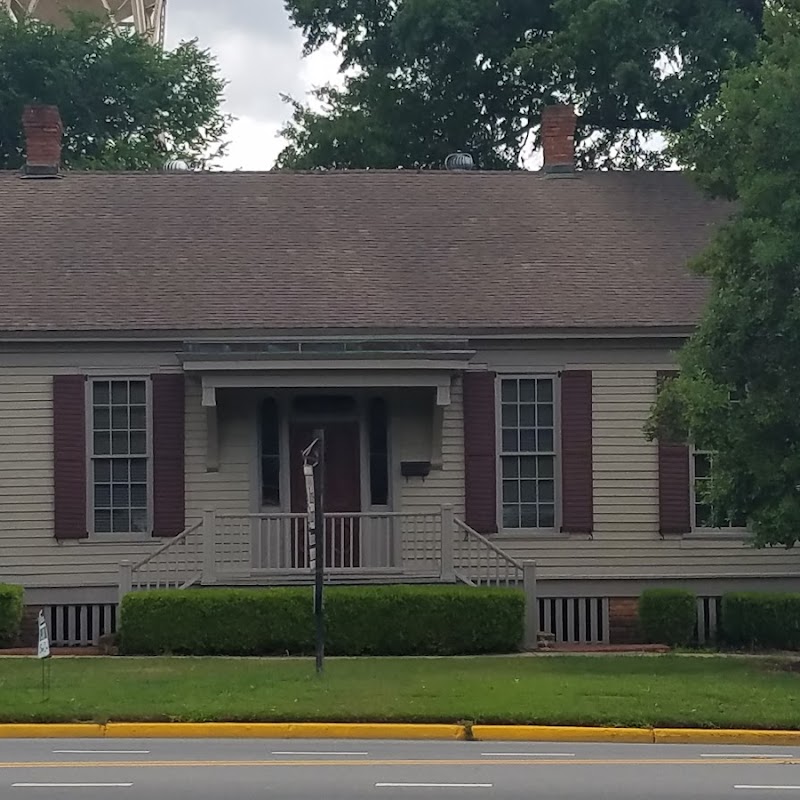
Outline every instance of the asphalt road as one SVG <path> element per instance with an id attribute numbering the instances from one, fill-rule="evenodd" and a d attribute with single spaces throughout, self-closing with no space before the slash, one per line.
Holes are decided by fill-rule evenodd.
<path id="1" fill-rule="evenodd" d="M 682 800 L 800 798 L 800 748 L 593 744 L 266 740 L 62 740 L 0 740 L 0 799 L 15 800 L 42 798 L 49 800 L 263 800 L 374 800 L 464 798 L 571 800 Z"/>

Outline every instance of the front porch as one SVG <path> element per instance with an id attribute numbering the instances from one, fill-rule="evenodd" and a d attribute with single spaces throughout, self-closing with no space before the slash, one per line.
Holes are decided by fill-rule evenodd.
<path id="1" fill-rule="evenodd" d="M 326 583 L 463 583 L 472 585 L 521 586 L 525 567 L 455 516 L 452 506 L 444 505 L 436 511 L 415 513 L 393 512 L 329 513 L 325 515 L 324 556 Z M 187 588 L 191 586 L 288 585 L 313 583 L 313 572 L 309 562 L 309 532 L 305 513 L 222 513 L 208 509 L 202 519 L 137 563 L 123 562 L 120 566 L 120 596 L 132 590 L 163 588 Z"/>

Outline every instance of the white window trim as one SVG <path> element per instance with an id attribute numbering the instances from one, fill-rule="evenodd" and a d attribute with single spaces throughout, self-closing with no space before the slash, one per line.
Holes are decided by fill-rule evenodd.
<path id="1" fill-rule="evenodd" d="M 690 533 L 684 535 L 684 538 L 705 539 L 725 539 L 742 540 L 750 537 L 747 527 L 729 526 L 717 528 L 705 526 L 701 527 L 697 526 L 696 513 L 696 487 L 695 456 L 701 454 L 712 455 L 712 451 L 696 449 L 694 445 L 689 444 L 689 488 L 690 510 Z"/>
<path id="2" fill-rule="evenodd" d="M 501 540 L 512 540 L 534 536 L 538 539 L 569 539 L 569 534 L 561 531 L 563 518 L 562 509 L 561 442 L 561 401 L 560 370 L 527 372 L 515 370 L 506 372 L 497 371 L 495 382 L 495 426 L 496 516 L 498 532 L 491 538 Z M 554 526 L 550 528 L 507 528 L 503 527 L 502 498 L 502 381 L 507 379 L 549 379 L 553 381 L 554 426 Z"/>
<path id="3" fill-rule="evenodd" d="M 87 531 L 88 537 L 81 541 L 113 543 L 150 541 L 153 537 L 154 525 L 153 490 L 153 406 L 152 383 L 150 374 L 132 373 L 122 375 L 118 373 L 104 373 L 87 374 L 85 390 L 85 418 L 86 486 Z M 147 502 L 147 530 L 143 532 L 114 533 L 110 532 L 96 532 L 94 528 L 94 462 L 95 458 L 93 448 L 93 386 L 96 381 L 108 382 L 114 380 L 145 381 L 146 421 L 147 426 L 145 456 L 146 460 Z"/>

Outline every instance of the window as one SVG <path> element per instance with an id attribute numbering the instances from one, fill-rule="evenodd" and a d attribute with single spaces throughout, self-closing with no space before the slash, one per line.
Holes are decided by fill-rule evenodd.
<path id="1" fill-rule="evenodd" d="M 555 524 L 555 420 L 554 379 L 550 377 L 506 378 L 501 380 L 501 466 L 503 527 L 507 529 L 522 528 L 553 528 Z"/>
<path id="2" fill-rule="evenodd" d="M 280 423 L 277 401 L 273 398 L 267 398 L 261 403 L 261 507 L 280 507 L 281 502 L 280 481 Z"/>
<path id="3" fill-rule="evenodd" d="M 91 457 L 93 509 L 93 528 L 96 533 L 140 533 L 149 531 L 148 494 L 148 438 L 147 383 L 144 379 L 126 380 L 92 380 L 92 426 Z"/>
<path id="4" fill-rule="evenodd" d="M 388 450 L 388 416 L 386 403 L 383 398 L 376 398 L 371 401 L 369 408 L 369 442 L 370 464 L 370 493 L 372 506 L 387 506 L 389 501 Z"/>
<path id="5" fill-rule="evenodd" d="M 746 520 L 735 516 L 718 527 L 714 525 L 714 510 L 707 497 L 712 477 L 713 461 L 713 452 L 705 450 L 694 449 L 692 452 L 693 482 L 692 502 L 694 518 L 694 528 L 705 529 L 746 528 Z"/>

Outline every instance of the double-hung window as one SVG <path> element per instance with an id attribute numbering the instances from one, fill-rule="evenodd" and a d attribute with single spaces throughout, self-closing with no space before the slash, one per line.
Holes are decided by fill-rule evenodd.
<path id="1" fill-rule="evenodd" d="M 90 484 L 92 504 L 92 529 L 97 534 L 118 534 L 145 533 L 150 530 L 149 461 L 148 381 L 142 378 L 132 379 L 115 379 L 94 379 L 90 382 L 91 404 L 90 431 Z"/>
<path id="2" fill-rule="evenodd" d="M 746 520 L 739 517 L 733 517 L 724 521 L 719 525 L 714 525 L 715 510 L 708 499 L 708 492 L 712 478 L 714 452 L 694 447 L 692 451 L 692 501 L 693 529 L 710 530 L 742 529 L 746 527 Z"/>
<path id="3" fill-rule="evenodd" d="M 551 529 L 555 527 L 556 508 L 555 495 L 556 434 L 555 425 L 555 379 L 551 376 L 503 377 L 500 382 L 501 441 L 500 447 L 502 505 L 503 529 Z"/>

